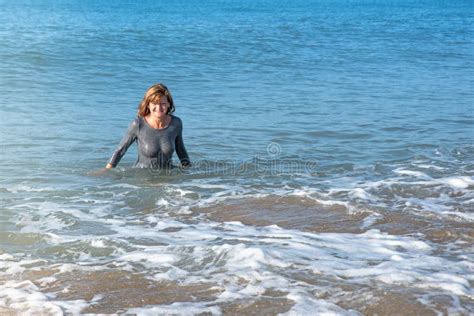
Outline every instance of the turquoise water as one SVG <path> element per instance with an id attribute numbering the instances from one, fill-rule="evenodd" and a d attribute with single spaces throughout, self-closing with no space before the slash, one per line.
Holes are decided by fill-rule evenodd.
<path id="1" fill-rule="evenodd" d="M 474 9 L 472 1 L 220 1 L 216 2 L 168 1 L 113 2 L 109 1 L 0 1 L 0 135 L 1 141 L 0 182 L 0 283 L 0 311 L 74 312 L 67 302 L 76 302 L 85 312 L 177 312 L 246 313 L 244 302 L 261 302 L 258 312 L 303 314 L 309 311 L 371 314 L 381 299 L 379 289 L 412 302 L 407 308 L 413 312 L 473 313 L 472 285 L 474 200 Z M 184 122 L 184 140 L 195 168 L 169 175 L 131 169 L 137 151 L 132 147 L 117 169 L 99 177 L 93 173 L 104 166 L 136 112 L 137 106 L 148 86 L 161 81 L 172 90 L 178 115 Z M 79 293 L 61 296 L 61 288 L 95 287 L 90 279 L 75 283 L 67 278 L 68 268 L 84 274 L 88 267 L 101 271 L 125 271 L 132 277 L 145 275 L 151 283 L 128 298 L 131 304 L 120 305 L 107 290 L 95 288 L 96 301 Z M 169 301 L 141 303 L 139 297 L 164 280 L 171 283 L 196 285 L 207 279 L 218 292 L 203 300 L 172 297 Z M 361 255 L 357 263 L 342 259 L 354 256 L 356 251 L 341 247 L 354 240 L 354 250 L 372 242 L 381 249 L 380 256 Z M 221 274 L 192 260 L 207 258 L 223 264 Z M 282 302 L 281 310 L 266 310 L 261 297 Z M 284 234 L 294 245 L 288 249 L 268 237 Z M 428 262 L 426 268 L 399 262 L 397 257 Z M 331 291 L 342 283 L 351 288 L 341 296 Z M 248 270 L 237 271 L 235 261 L 249 261 Z M 368 291 L 365 300 L 354 300 L 351 292 Z M 321 257 L 338 262 L 332 270 Z M 45 296 L 38 300 L 28 299 L 34 293 Z M 321 242 L 332 237 L 332 247 Z M 323 277 L 327 285 L 312 282 Z M 311 242 L 311 249 L 298 253 Z M 268 294 L 278 288 L 283 294 Z M 374 266 L 381 268 L 362 273 Z"/>

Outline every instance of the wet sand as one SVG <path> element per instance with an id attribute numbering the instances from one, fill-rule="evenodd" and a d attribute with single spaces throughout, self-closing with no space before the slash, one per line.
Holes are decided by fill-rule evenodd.
<path id="1" fill-rule="evenodd" d="M 268 197 L 240 200 L 231 200 L 211 206 L 200 208 L 193 208 L 193 214 L 204 214 L 212 220 L 220 222 L 239 221 L 246 225 L 262 226 L 277 225 L 283 228 L 292 229 L 316 233 L 363 233 L 370 229 L 376 229 L 394 235 L 408 235 L 423 234 L 424 239 L 436 243 L 443 244 L 455 241 L 463 241 L 469 244 L 474 242 L 474 230 L 470 222 L 446 219 L 442 221 L 433 220 L 433 216 L 423 215 L 411 212 L 393 211 L 379 208 L 371 210 L 367 207 L 361 207 L 358 211 L 349 210 L 343 205 L 324 205 L 312 199 L 293 196 L 266 196 Z M 368 217 L 373 215 L 373 221 Z M 370 219 L 368 223 L 363 222 Z"/>

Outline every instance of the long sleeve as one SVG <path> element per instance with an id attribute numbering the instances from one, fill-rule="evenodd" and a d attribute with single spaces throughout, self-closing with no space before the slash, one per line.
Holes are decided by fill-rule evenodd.
<path id="1" fill-rule="evenodd" d="M 184 145 L 182 134 L 183 128 L 181 120 L 180 121 L 179 128 L 177 136 L 175 142 L 175 146 L 176 152 L 180 160 L 182 166 L 190 166 L 191 164 L 189 157 Z"/>
<path id="2" fill-rule="evenodd" d="M 122 139 L 119 145 L 108 162 L 114 167 L 118 164 L 132 143 L 136 141 L 138 133 L 139 125 L 139 120 L 137 117 L 129 126 L 129 127 L 126 133 Z"/>

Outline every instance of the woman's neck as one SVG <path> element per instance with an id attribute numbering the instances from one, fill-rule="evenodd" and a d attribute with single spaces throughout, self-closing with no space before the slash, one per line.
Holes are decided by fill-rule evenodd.
<path id="1" fill-rule="evenodd" d="M 164 128 L 168 125 L 170 120 L 170 116 L 168 115 L 161 117 L 156 117 L 149 115 L 148 114 L 145 118 L 151 127 L 159 129 Z"/>

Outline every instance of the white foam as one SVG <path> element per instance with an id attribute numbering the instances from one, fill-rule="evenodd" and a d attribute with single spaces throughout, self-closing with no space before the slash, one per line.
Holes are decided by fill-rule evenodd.
<path id="1" fill-rule="evenodd" d="M 349 197 L 353 199 L 370 200 L 374 200 L 375 198 L 375 197 L 364 190 L 365 189 L 360 188 L 356 188 L 350 191 L 349 192 Z"/>
<path id="2" fill-rule="evenodd" d="M 362 228 L 368 228 L 380 219 L 380 215 L 363 207 L 388 203 L 376 191 L 394 185 L 447 191 L 453 188 L 467 199 L 473 177 L 453 177 L 434 179 L 423 173 L 399 168 L 396 178 L 372 182 L 361 182 L 351 178 L 337 179 L 342 188 L 335 188 L 330 180 L 324 184 L 333 188 L 328 192 L 312 187 L 301 187 L 296 190 L 290 186 L 279 189 L 271 188 L 264 190 L 243 186 L 209 185 L 205 191 L 198 180 L 191 184 L 168 184 L 163 189 L 168 195 L 146 206 L 146 212 L 133 210 L 121 197 L 128 195 L 134 187 L 114 186 L 103 201 L 95 200 L 91 195 L 72 198 L 65 205 L 53 204 L 24 203 L 18 210 L 20 221 L 27 231 L 42 233 L 49 245 L 67 243 L 103 248 L 110 245 L 115 251 L 111 254 L 95 257 L 87 253 L 74 252 L 74 260 L 83 261 L 75 264 L 51 264 L 48 268 L 60 271 L 50 277 L 40 279 L 37 284 L 43 286 L 60 279 L 60 273 L 106 269 L 109 263 L 117 269 L 143 273 L 150 279 L 188 284 L 209 282 L 220 292 L 208 303 L 191 302 L 160 306 L 153 306 L 128 310 L 145 315 L 171 311 L 181 313 L 204 312 L 221 313 L 215 305 L 253 299 L 269 290 L 278 290 L 288 293 L 287 298 L 295 302 L 289 314 L 297 314 L 308 310 L 331 314 L 352 314 L 333 303 L 338 300 L 332 284 L 308 284 L 291 276 L 304 274 L 311 278 L 334 278 L 342 282 L 369 287 L 374 283 L 400 286 L 440 295 L 450 295 L 456 298 L 473 296 L 467 281 L 472 279 L 472 257 L 462 254 L 451 253 L 449 258 L 434 251 L 436 246 L 420 240 L 421 236 L 397 236 L 371 230 L 363 234 L 309 233 L 272 226 L 264 227 L 247 226 L 239 222 L 219 223 L 187 216 L 182 222 L 176 214 L 189 213 L 193 207 L 210 206 L 227 200 L 268 196 L 302 196 L 324 205 L 342 205 L 350 212 L 372 212 L 362 223 Z M 434 194 L 432 199 L 388 195 L 399 205 L 406 203 L 415 211 L 444 215 L 463 214 L 467 220 L 473 220 L 469 213 L 456 212 L 448 195 Z M 63 219 L 57 216 L 56 212 L 67 214 L 69 220 L 99 224 L 107 230 L 107 237 L 98 237 L 89 232 L 68 234 L 68 225 L 55 227 L 54 233 L 45 231 L 54 229 L 46 222 L 50 220 L 59 225 Z M 0 275 L 12 277 L 28 268 L 16 257 L 3 253 L 0 257 Z M 58 303 L 49 299 L 52 306 L 79 312 L 67 303 Z M 328 292 L 324 299 L 316 300 L 315 293 Z M 81 309 L 89 302 L 76 301 Z M 26 302 L 26 309 L 39 305 Z M 110 197 L 114 190 L 124 195 Z M 40 292 L 38 288 L 30 288 L 31 293 Z M 148 208 L 156 205 L 155 211 Z"/>
<path id="3" fill-rule="evenodd" d="M 78 300 L 64 301 L 54 300 L 56 301 L 52 301 L 55 305 L 59 306 L 64 310 L 66 311 L 66 314 L 74 315 L 78 315 L 83 314 L 80 312 L 91 304 L 84 300 Z"/>
<path id="4" fill-rule="evenodd" d="M 33 315 L 42 314 L 62 315 L 62 311 L 60 307 L 48 301 L 48 297 L 39 291 L 38 287 L 28 280 L 20 282 L 10 281 L 5 282 L 3 285 L 0 285 L 0 306 L 14 310 L 20 313 Z"/>
<path id="5" fill-rule="evenodd" d="M 342 200 L 340 204 L 343 205 L 345 199 L 354 201 L 345 205 L 350 214 L 360 211 L 366 211 L 376 214 L 373 209 L 378 208 L 388 209 L 396 211 L 416 211 L 423 215 L 431 216 L 448 217 L 455 220 L 464 220 L 473 221 L 474 215 L 471 211 L 474 192 L 468 188 L 474 184 L 474 177 L 466 176 L 435 178 L 426 177 L 421 174 L 414 174 L 408 171 L 408 174 L 416 176 L 417 180 L 409 178 L 398 178 L 361 182 L 345 183 L 343 187 L 334 187 L 333 184 L 342 183 L 337 179 L 329 182 L 332 187 L 327 194 L 320 192 L 316 195 L 322 196 L 331 203 Z M 369 217 L 362 227 L 370 227 L 373 217 Z M 446 187 L 455 189 L 455 194 L 446 193 Z M 406 171 L 401 167 L 395 170 L 405 175 Z M 431 197 L 424 197 L 427 193 L 432 191 Z M 423 197 L 417 198 L 418 191 Z M 400 205 L 408 206 L 402 209 Z"/>
<path id="6" fill-rule="evenodd" d="M 15 274 L 24 273 L 22 272 L 26 271 L 26 268 L 21 266 L 20 264 L 14 264 L 16 265 L 11 265 L 5 272 L 10 275 Z"/>
<path id="7" fill-rule="evenodd" d="M 245 267 L 252 269 L 258 269 L 262 267 L 262 265 L 267 263 L 270 258 L 266 257 L 263 250 L 260 248 L 249 248 L 242 244 L 238 244 L 231 247 L 233 253 L 228 260 L 228 264 L 239 264 L 242 268 Z M 285 264 L 281 262 L 277 262 L 278 266 L 279 265 Z"/>
<path id="8" fill-rule="evenodd" d="M 289 314 L 314 309 L 323 313 L 350 313 L 331 302 L 331 296 L 323 300 L 316 300 L 312 293 L 321 289 L 317 286 L 303 285 L 287 276 L 292 273 L 310 273 L 341 278 L 353 283 L 371 285 L 374 279 L 381 282 L 460 296 L 470 296 L 469 287 L 465 277 L 470 266 L 464 261 L 452 261 L 433 255 L 431 246 L 413 237 L 393 236 L 373 229 L 363 234 L 309 233 L 281 228 L 277 226 L 259 227 L 246 226 L 239 222 L 219 223 L 204 221 L 186 224 L 157 215 L 158 227 L 179 227 L 180 231 L 168 232 L 154 227 L 134 225 L 114 227 L 118 234 L 107 238 L 146 238 L 164 244 L 159 246 L 140 246 L 127 242 L 127 248 L 120 249 L 111 260 L 124 266 L 140 264 L 155 281 L 167 280 L 184 284 L 200 283 L 204 280 L 215 285 L 222 293 L 207 305 L 188 303 L 132 309 L 128 312 L 151 313 L 172 309 L 181 313 L 188 311 L 210 311 L 210 304 L 226 303 L 241 299 L 246 300 L 262 294 L 270 288 L 288 292 L 288 298 L 296 302 Z M 87 265 L 68 264 L 54 265 L 50 269 L 60 269 L 59 274 L 76 270 L 101 269 L 106 268 L 101 264 L 90 266 L 94 258 L 87 258 Z M 3 254 L 4 262 L 15 263 L 12 256 Z M 52 305 L 72 309 L 69 305 L 56 303 Z M 89 303 L 78 301 L 81 308 Z M 54 282 L 56 276 L 43 282 Z M 437 287 L 434 279 L 442 281 Z"/>
<path id="9" fill-rule="evenodd" d="M 446 200 L 446 196 L 441 194 L 439 198 L 425 198 L 427 199 L 410 198 L 406 199 L 405 204 L 408 207 L 421 207 L 422 210 L 444 216 L 458 217 L 468 221 L 474 221 L 474 213 L 454 211 L 452 206 L 443 204 L 443 199 Z"/>
<path id="10" fill-rule="evenodd" d="M 55 282 L 57 281 L 57 278 L 53 277 L 46 277 L 39 279 L 35 282 L 38 282 L 41 286 L 45 286 Z"/>
<path id="11" fill-rule="evenodd" d="M 156 217 L 152 215 L 146 217 L 146 221 L 151 224 L 155 224 L 159 222 L 158 221 L 157 217 Z"/>
<path id="12" fill-rule="evenodd" d="M 103 239 L 92 239 L 90 243 L 92 247 L 99 248 L 105 248 L 106 246 Z"/>
<path id="13" fill-rule="evenodd" d="M 436 165 L 428 164 L 417 164 L 416 166 L 420 168 L 427 169 L 432 169 L 440 171 L 446 170 L 446 168 L 437 166 Z"/>
<path id="14" fill-rule="evenodd" d="M 97 294 L 92 298 L 91 302 L 94 302 L 95 303 L 103 299 L 104 297 L 105 296 L 101 294 Z"/>
<path id="15" fill-rule="evenodd" d="M 371 214 L 365 218 L 364 218 L 363 222 L 361 226 L 361 228 L 365 229 L 368 228 L 374 224 L 378 221 L 382 219 L 382 217 L 380 214 L 374 213 L 375 214 Z"/>
<path id="16" fill-rule="evenodd" d="M 282 316 L 307 315 L 310 313 L 313 315 L 336 316 L 337 315 L 362 315 L 355 311 L 348 311 L 332 303 L 322 300 L 315 299 L 311 294 L 310 296 L 307 292 L 301 291 L 291 291 L 287 296 L 287 298 L 295 302 L 295 303 L 288 312 L 277 314 Z"/>
<path id="17" fill-rule="evenodd" d="M 40 292 L 39 288 L 30 281 L 26 280 L 21 282 L 9 281 L 6 282 L 2 285 L 0 285 L 0 306 L 14 311 L 23 315 L 63 315 L 64 312 L 75 315 L 80 314 L 81 310 L 89 305 L 86 301 L 82 300 L 68 301 L 51 301 L 49 296 Z"/>
<path id="18" fill-rule="evenodd" d="M 432 179 L 428 175 L 422 172 L 418 171 L 408 170 L 402 168 L 398 168 L 394 170 L 394 172 L 400 175 L 411 176 L 418 178 L 428 179 Z"/>
<path id="19" fill-rule="evenodd" d="M 141 252 L 135 251 L 137 252 L 131 252 L 116 259 L 120 261 L 135 262 L 142 262 L 149 265 L 154 266 L 159 266 L 163 264 L 168 264 L 172 263 L 178 259 L 175 255 L 169 254 L 161 253 L 161 249 L 155 247 L 151 247 Z"/>
<path id="20" fill-rule="evenodd" d="M 34 266 L 39 266 L 45 263 L 45 261 L 40 259 L 25 259 L 21 260 L 21 256 L 17 254 L 17 258 L 14 257 L 6 253 L 3 260 L 0 259 L 0 270 L 4 270 L 3 274 L 9 275 L 20 274 L 27 270 L 35 270 L 38 268 Z M 2 274 L 0 271 L 0 275 Z"/>
<path id="21" fill-rule="evenodd" d="M 158 200 L 156 204 L 158 206 L 168 206 L 171 204 L 168 201 L 163 198 L 162 198 Z"/>
<path id="22" fill-rule="evenodd" d="M 76 264 L 64 263 L 62 264 L 54 264 L 50 267 L 53 269 L 57 269 L 58 270 L 58 274 L 69 273 L 75 271 L 98 271 L 104 269 L 105 269 L 105 267 L 98 265 L 100 266 L 89 266 Z"/>
<path id="23" fill-rule="evenodd" d="M 169 280 L 173 280 L 185 278 L 189 273 L 186 271 L 182 269 L 175 267 L 171 266 L 169 270 L 165 272 L 160 273 L 156 273 L 153 277 L 154 279 L 158 281 Z"/>
<path id="24" fill-rule="evenodd" d="M 2 254 L 0 256 L 0 260 L 4 261 L 7 260 L 14 260 L 14 257 L 11 255 L 7 253 Z"/>
<path id="25" fill-rule="evenodd" d="M 158 247 L 149 253 L 143 249 L 133 256 L 123 256 L 119 259 L 140 262 L 150 268 L 158 268 L 179 262 L 178 258 L 186 262 L 188 258 L 193 258 L 194 264 L 190 266 L 169 267 L 167 271 L 154 274 L 157 280 L 168 279 L 186 283 L 198 282 L 203 279 L 217 284 L 225 290 L 218 297 L 219 302 L 245 298 L 269 288 L 289 289 L 293 287 L 286 278 L 273 271 L 292 269 L 296 267 L 311 267 L 315 273 L 339 276 L 356 282 L 369 284 L 374 277 L 382 282 L 417 287 L 425 274 L 430 274 L 434 271 L 443 271 L 446 265 L 460 265 L 460 271 L 464 271 L 461 263 L 452 263 L 430 255 L 432 248 L 424 242 L 408 237 L 388 235 L 374 229 L 363 234 L 313 234 L 287 230 L 274 226 L 263 228 L 253 228 L 237 223 L 226 223 L 221 224 L 203 223 L 190 226 L 183 226 L 179 232 L 166 234 L 155 230 L 156 236 L 163 234 L 174 240 L 171 246 Z M 462 274 L 454 272 L 451 282 L 452 288 L 445 286 L 437 288 L 444 291 L 453 291 L 457 295 L 465 295 L 454 280 Z M 204 246 L 217 238 L 235 240 L 241 243 L 226 243 L 216 246 Z M 195 263 L 201 266 L 198 274 L 189 272 Z M 177 257 L 167 257 L 172 251 Z M 249 246 L 259 241 L 260 246 Z M 247 280 L 241 285 L 237 280 Z M 166 254 L 165 259 L 156 256 Z M 379 262 L 374 267 L 373 262 Z M 145 230 L 144 234 L 150 236 Z M 193 249 L 190 254 L 189 247 Z"/>
<path id="26" fill-rule="evenodd" d="M 266 290 L 266 288 L 262 286 L 252 285 L 254 284 L 250 284 L 246 286 L 246 287 L 239 291 L 242 294 L 249 297 L 254 297 L 262 295 Z"/>
<path id="27" fill-rule="evenodd" d="M 128 183 L 119 183 L 115 184 L 110 184 L 102 186 L 100 186 L 98 187 L 102 190 L 107 189 L 117 189 L 115 188 L 124 189 L 130 189 L 134 190 L 136 189 L 140 189 L 140 187 L 135 185 L 132 185 Z"/>
<path id="28" fill-rule="evenodd" d="M 134 308 L 127 310 L 125 314 L 131 314 L 139 316 L 171 315 L 173 315 L 177 313 L 181 315 L 195 315 L 200 314 L 209 313 L 213 315 L 221 315 L 222 313 L 221 309 L 216 306 L 208 306 L 208 304 L 204 303 L 177 302 L 169 305 L 152 306 L 148 307 L 138 308 Z"/>
<path id="29" fill-rule="evenodd" d="M 413 277 L 404 273 L 396 273 L 395 271 L 395 273 L 387 275 L 381 275 L 377 277 L 377 280 L 389 284 L 401 284 L 412 283 L 417 280 Z"/>
<path id="30" fill-rule="evenodd" d="M 472 177 L 464 176 L 462 177 L 455 177 L 440 179 L 438 180 L 439 182 L 444 183 L 452 187 L 461 189 L 465 189 L 474 184 L 474 180 Z"/>
<path id="31" fill-rule="evenodd" d="M 3 188 L 12 193 L 27 192 L 44 192 L 57 190 L 55 188 L 51 187 L 47 187 L 35 188 L 29 185 L 22 183 L 21 184 L 15 185 L 11 187 L 5 187 Z"/>

